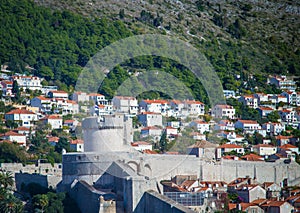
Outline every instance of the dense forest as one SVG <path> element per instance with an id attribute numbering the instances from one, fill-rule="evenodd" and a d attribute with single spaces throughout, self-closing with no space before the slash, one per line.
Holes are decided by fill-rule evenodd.
<path id="1" fill-rule="evenodd" d="M 37 5 L 29 0 L 3 0 L 0 5 L 1 34 L 0 47 L 0 64 L 7 63 L 13 72 L 34 74 L 45 78 L 44 84 L 58 85 L 60 89 L 71 92 L 82 69 L 93 55 L 102 48 L 120 39 L 136 34 L 144 33 L 137 27 L 142 23 L 146 27 L 155 28 L 160 25 L 169 30 L 173 28 L 171 22 L 166 23 L 159 13 L 155 14 L 142 10 L 133 22 L 128 23 L 127 12 L 123 10 L 117 11 L 116 17 L 102 17 L 92 16 L 86 17 L 73 11 L 61 9 L 52 9 Z M 256 90 L 269 93 L 276 92 L 275 88 L 265 85 L 267 74 L 271 73 L 299 75 L 300 54 L 299 50 L 287 51 L 288 46 L 284 42 L 278 41 L 275 37 L 268 39 L 270 47 L 273 51 L 268 56 L 264 56 L 260 51 L 256 51 L 251 47 L 243 43 L 241 39 L 251 35 L 247 28 L 239 18 L 231 23 L 220 13 L 213 16 L 212 22 L 218 27 L 225 29 L 232 39 L 220 40 L 212 35 L 209 40 L 192 40 L 193 45 L 203 52 L 214 67 L 222 82 L 224 89 L 230 89 L 246 93 Z M 168 59 L 150 56 L 144 56 L 125 61 L 121 66 L 114 69 L 108 76 L 99 91 L 110 98 L 114 95 L 115 91 L 125 79 L 129 78 L 132 73 L 153 69 L 157 69 L 168 72 L 186 84 L 192 91 L 195 98 L 207 103 L 208 101 L 204 90 L 201 84 L 186 67 Z M 166 97 L 161 92 L 153 91 L 142 95 L 142 97 L 153 98 Z M 197 1 L 197 7 L 199 11 L 206 10 L 208 6 Z M 184 22 L 184 16 L 179 14 L 177 18 L 178 23 Z M 252 8 L 243 7 L 246 17 Z M 265 67 L 257 66 L 263 59 Z M 35 70 L 26 69 L 27 65 L 31 66 Z M 189 32 L 197 34 L 197 28 Z M 165 31 L 157 31 L 165 35 Z"/>

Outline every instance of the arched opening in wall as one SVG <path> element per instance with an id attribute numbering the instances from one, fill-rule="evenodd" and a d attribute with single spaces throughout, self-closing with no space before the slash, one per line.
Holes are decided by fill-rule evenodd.
<path id="1" fill-rule="evenodd" d="M 134 172 L 138 172 L 139 168 L 139 164 L 137 162 L 133 161 L 129 161 L 128 163 L 127 161 L 127 165 L 131 168 L 132 168 Z"/>
<path id="2" fill-rule="evenodd" d="M 145 164 L 144 168 L 145 166 L 144 172 L 145 170 L 145 174 L 144 175 L 148 177 L 152 177 L 152 170 L 149 164 Z"/>

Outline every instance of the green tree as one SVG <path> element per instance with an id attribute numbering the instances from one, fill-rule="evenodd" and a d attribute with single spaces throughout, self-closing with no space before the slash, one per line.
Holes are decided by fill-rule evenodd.
<path id="1" fill-rule="evenodd" d="M 278 112 L 278 110 L 277 112 L 276 110 L 271 112 L 267 115 L 267 119 L 271 122 L 278 122 L 279 118 L 280 120 L 280 116 Z"/>
<path id="2" fill-rule="evenodd" d="M 68 151 L 70 150 L 70 145 L 68 139 L 64 137 L 60 137 L 58 142 L 56 146 L 55 147 L 55 151 L 59 153 L 62 153 L 63 148 L 64 149 Z"/>
<path id="3" fill-rule="evenodd" d="M 44 213 L 44 209 L 48 206 L 49 202 L 49 199 L 47 195 L 45 194 L 37 194 L 39 195 L 35 195 L 32 200 L 33 206 L 36 208 L 40 209 L 42 213 L 43 211 Z"/>

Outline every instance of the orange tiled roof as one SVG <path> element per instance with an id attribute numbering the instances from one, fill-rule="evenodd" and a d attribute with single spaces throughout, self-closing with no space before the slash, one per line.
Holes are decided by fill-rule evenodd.
<path id="1" fill-rule="evenodd" d="M 258 124 L 257 121 L 251 120 L 237 120 L 240 121 L 241 123 L 248 124 Z"/>
<path id="2" fill-rule="evenodd" d="M 135 141 L 137 142 L 132 142 L 131 145 L 132 146 L 147 145 L 152 145 L 150 143 L 143 141 Z"/>
<path id="3" fill-rule="evenodd" d="M 144 150 L 143 153 L 146 154 L 159 154 L 157 152 L 150 150 L 146 149 L 148 150 Z"/>
<path id="4" fill-rule="evenodd" d="M 186 100 L 185 103 L 188 104 L 198 104 L 203 105 L 205 104 L 199 101 L 193 100 Z"/>
<path id="5" fill-rule="evenodd" d="M 234 144 L 224 144 L 222 145 L 221 145 L 217 148 L 244 148 L 242 146 Z"/>
<path id="6" fill-rule="evenodd" d="M 22 109 L 15 109 L 13 110 L 9 111 L 11 112 L 6 113 L 7 115 L 14 114 L 36 114 L 28 110 Z"/>
<path id="7" fill-rule="evenodd" d="M 158 103 L 159 104 L 166 104 L 169 102 L 165 100 L 142 100 L 148 104 Z"/>
<path id="8" fill-rule="evenodd" d="M 281 146 L 278 148 L 285 149 L 294 149 L 298 147 L 295 146 L 290 144 L 286 144 Z"/>
<path id="9" fill-rule="evenodd" d="M 254 154 L 253 155 L 252 153 L 247 155 L 240 157 L 244 160 L 251 161 L 263 161 L 261 156 Z"/>
<path id="10" fill-rule="evenodd" d="M 72 140 L 71 139 L 70 144 L 84 144 L 84 141 L 80 139 L 75 139 L 77 140 Z"/>

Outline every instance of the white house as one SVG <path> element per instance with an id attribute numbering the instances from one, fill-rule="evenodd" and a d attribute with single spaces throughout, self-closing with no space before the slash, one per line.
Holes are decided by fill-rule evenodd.
<path id="1" fill-rule="evenodd" d="M 220 136 L 228 140 L 229 140 L 230 143 L 237 142 L 242 142 L 245 138 L 242 136 L 237 134 L 233 131 L 228 131 L 230 132 L 224 131 L 223 131 L 217 135 Z"/>
<path id="2" fill-rule="evenodd" d="M 265 129 L 266 130 L 268 134 L 274 135 L 278 135 L 283 131 L 285 131 L 285 125 L 282 124 L 278 122 L 279 123 L 275 123 L 270 122 L 262 124 L 262 129 Z"/>
<path id="3" fill-rule="evenodd" d="M 181 113 L 184 108 L 185 105 L 183 101 L 177 100 L 171 100 L 169 104 L 170 104 L 170 107 L 173 111 L 176 117 L 177 114 L 177 116 Z"/>
<path id="4" fill-rule="evenodd" d="M 258 121 L 250 120 L 238 120 L 235 124 L 235 128 L 238 128 L 244 130 L 256 130 L 261 129 L 260 123 L 259 125 L 257 122 Z"/>
<path id="5" fill-rule="evenodd" d="M 234 123 L 228 120 L 222 120 L 217 124 L 215 124 L 214 129 L 217 130 L 225 131 L 225 130 L 229 131 L 233 131 L 235 130 Z"/>
<path id="6" fill-rule="evenodd" d="M 75 151 L 78 152 L 84 152 L 84 141 L 80 139 L 75 139 L 77 140 L 71 140 L 70 143 L 70 149 Z"/>
<path id="7" fill-rule="evenodd" d="M 235 97 L 236 95 L 236 93 L 232 90 L 223 90 L 224 97 L 227 98 Z"/>
<path id="8" fill-rule="evenodd" d="M 112 114 L 114 110 L 113 109 L 113 105 L 107 104 L 108 105 L 104 105 L 100 104 L 101 105 L 96 105 L 91 107 L 90 110 L 90 114 L 95 115 L 101 116 L 102 115 L 107 115 Z"/>
<path id="9" fill-rule="evenodd" d="M 140 151 L 148 150 L 152 150 L 152 145 L 150 143 L 143 141 L 135 141 L 137 142 L 132 142 L 131 145 L 135 150 Z"/>
<path id="10" fill-rule="evenodd" d="M 217 147 L 217 159 L 220 159 L 224 153 L 225 153 L 229 152 L 234 151 L 239 154 L 244 154 L 244 148 L 242 146 L 234 144 L 224 144 Z"/>
<path id="11" fill-rule="evenodd" d="M 235 117 L 235 110 L 232 106 L 228 105 L 217 105 L 213 107 L 212 112 L 212 116 L 217 118 L 221 118 L 226 117 L 230 119 L 234 119 Z"/>
<path id="12" fill-rule="evenodd" d="M 51 99 L 47 98 L 43 96 L 39 96 L 34 98 L 30 101 L 31 106 L 36 107 L 38 107 L 40 112 L 46 113 L 50 113 L 52 108 L 52 106 Z"/>
<path id="13" fill-rule="evenodd" d="M 257 153 L 258 155 L 263 156 L 267 156 L 275 154 L 277 152 L 277 148 L 271 145 L 267 144 L 260 144 L 253 146 L 253 151 Z"/>
<path id="14" fill-rule="evenodd" d="M 26 90 L 24 89 L 37 90 L 41 90 L 42 86 L 41 83 L 41 79 L 39 77 L 35 76 L 12 76 L 12 80 L 17 82 L 19 87 L 19 88 L 23 88 L 24 92 Z"/>
<path id="15" fill-rule="evenodd" d="M 91 93 L 87 96 L 89 96 L 89 100 L 94 102 L 97 105 L 101 104 L 102 105 L 106 105 L 108 104 L 108 100 L 106 99 L 104 95 L 97 93 Z"/>
<path id="16" fill-rule="evenodd" d="M 11 81 L 10 81 L 5 80 L 1 81 L 2 90 L 3 94 L 3 96 L 6 96 L 11 97 L 12 95 L 13 82 Z"/>
<path id="17" fill-rule="evenodd" d="M 146 127 L 147 126 L 162 126 L 162 115 L 160 113 L 148 112 L 144 112 L 138 115 L 138 120 L 142 125 Z"/>
<path id="18" fill-rule="evenodd" d="M 51 129 L 61 129 L 63 125 L 63 119 L 58 115 L 49 115 L 39 120 L 43 121 L 45 124 L 49 124 L 51 125 Z"/>
<path id="19" fill-rule="evenodd" d="M 30 127 L 34 125 L 34 122 L 38 120 L 38 118 L 36 114 L 30 111 L 23 109 L 15 109 L 5 114 L 5 119 L 7 120 L 11 120 L 20 124 L 21 126 Z"/>
<path id="20" fill-rule="evenodd" d="M 260 199 L 266 199 L 266 190 L 262 188 L 262 187 L 257 184 L 245 184 L 243 185 L 242 185 L 235 190 L 236 193 L 242 198 L 243 202 L 248 203 L 250 203 L 255 200 Z"/>
<path id="21" fill-rule="evenodd" d="M 168 101 L 164 100 L 143 100 L 139 103 L 139 107 L 141 108 L 141 111 L 153 112 L 157 113 L 166 114 L 168 110 L 170 107 Z"/>
<path id="22" fill-rule="evenodd" d="M 146 127 L 142 129 L 141 130 L 141 136 L 142 138 L 149 137 L 149 136 L 154 138 L 154 140 L 159 141 L 161 137 L 162 133 L 162 129 L 158 128 L 159 127 L 155 127 L 151 126 L 153 127 L 147 126 L 149 127 Z"/>
<path id="23" fill-rule="evenodd" d="M 282 121 L 290 123 L 293 123 L 297 121 L 295 114 L 295 111 L 290 110 L 286 109 L 282 109 L 284 110 L 280 110 L 279 113 L 280 116 Z"/>
<path id="24" fill-rule="evenodd" d="M 209 123 L 199 120 L 195 121 L 192 121 L 189 126 L 192 127 L 194 127 L 202 134 L 206 132 L 209 132 Z"/>
<path id="25" fill-rule="evenodd" d="M 258 98 L 257 98 L 253 95 L 244 95 L 240 97 L 239 100 L 241 102 L 246 106 L 248 106 L 248 107 L 256 109 L 258 106 Z"/>
<path id="26" fill-rule="evenodd" d="M 138 113 L 138 102 L 136 98 L 135 97 L 127 96 L 115 96 L 114 98 L 113 96 L 112 102 L 114 109 L 118 112 L 120 112 L 132 114 L 134 115 Z"/>
<path id="27" fill-rule="evenodd" d="M 192 145 L 187 148 L 187 154 L 192 155 L 196 155 L 196 157 L 203 158 L 211 159 L 215 159 L 215 155 L 216 149 L 218 145 L 207 141 L 205 140 L 200 140 L 202 141 L 197 141 L 196 143 Z"/>
<path id="28" fill-rule="evenodd" d="M 68 93 L 64 91 L 58 90 L 56 91 L 51 91 L 48 93 L 48 97 L 50 98 L 61 99 L 68 100 Z"/>
<path id="29" fill-rule="evenodd" d="M 263 102 L 268 102 L 269 101 L 269 97 L 270 95 L 269 94 L 261 93 L 256 93 L 255 92 L 254 97 L 258 99 L 258 103 L 261 104 Z"/>
<path id="30" fill-rule="evenodd" d="M 265 117 L 270 113 L 274 111 L 273 109 L 269 107 L 264 107 L 262 106 L 258 108 L 257 109 L 261 117 Z"/>
<path id="31" fill-rule="evenodd" d="M 168 126 L 164 128 L 166 129 L 165 130 L 167 138 L 171 139 L 175 138 L 178 134 L 178 129 L 176 128 L 170 127 L 172 126 Z"/>
<path id="32" fill-rule="evenodd" d="M 12 142 L 16 142 L 17 144 L 22 146 L 26 146 L 26 135 L 17 133 L 13 131 L 10 131 L 0 135 L 1 139 L 3 140 L 7 140 Z"/>
<path id="33" fill-rule="evenodd" d="M 295 91 L 285 91 L 280 95 L 284 95 L 282 96 L 286 97 L 287 101 L 288 104 L 300 106 L 300 93 Z"/>
<path id="34" fill-rule="evenodd" d="M 269 76 L 268 81 L 269 84 L 273 84 L 278 88 L 282 90 L 288 90 L 295 91 L 296 89 L 296 82 L 293 80 L 286 77 L 288 76 L 281 75 L 283 76 L 279 76 L 275 75 L 276 76 Z"/>
<path id="35" fill-rule="evenodd" d="M 204 103 L 200 102 L 201 101 L 189 100 L 185 100 L 184 103 L 184 108 L 188 109 L 187 110 L 189 115 L 204 115 L 205 111 L 205 107 Z"/>
<path id="36" fill-rule="evenodd" d="M 289 144 L 285 144 L 281 146 L 280 145 L 279 150 L 291 150 L 289 151 L 294 152 L 298 154 L 299 154 L 299 148 L 293 145 Z"/>
<path id="37" fill-rule="evenodd" d="M 83 102 L 81 103 L 88 102 L 89 102 L 90 98 L 88 94 L 84 92 L 74 92 L 72 95 L 72 100 L 78 102 L 76 103 Z"/>

